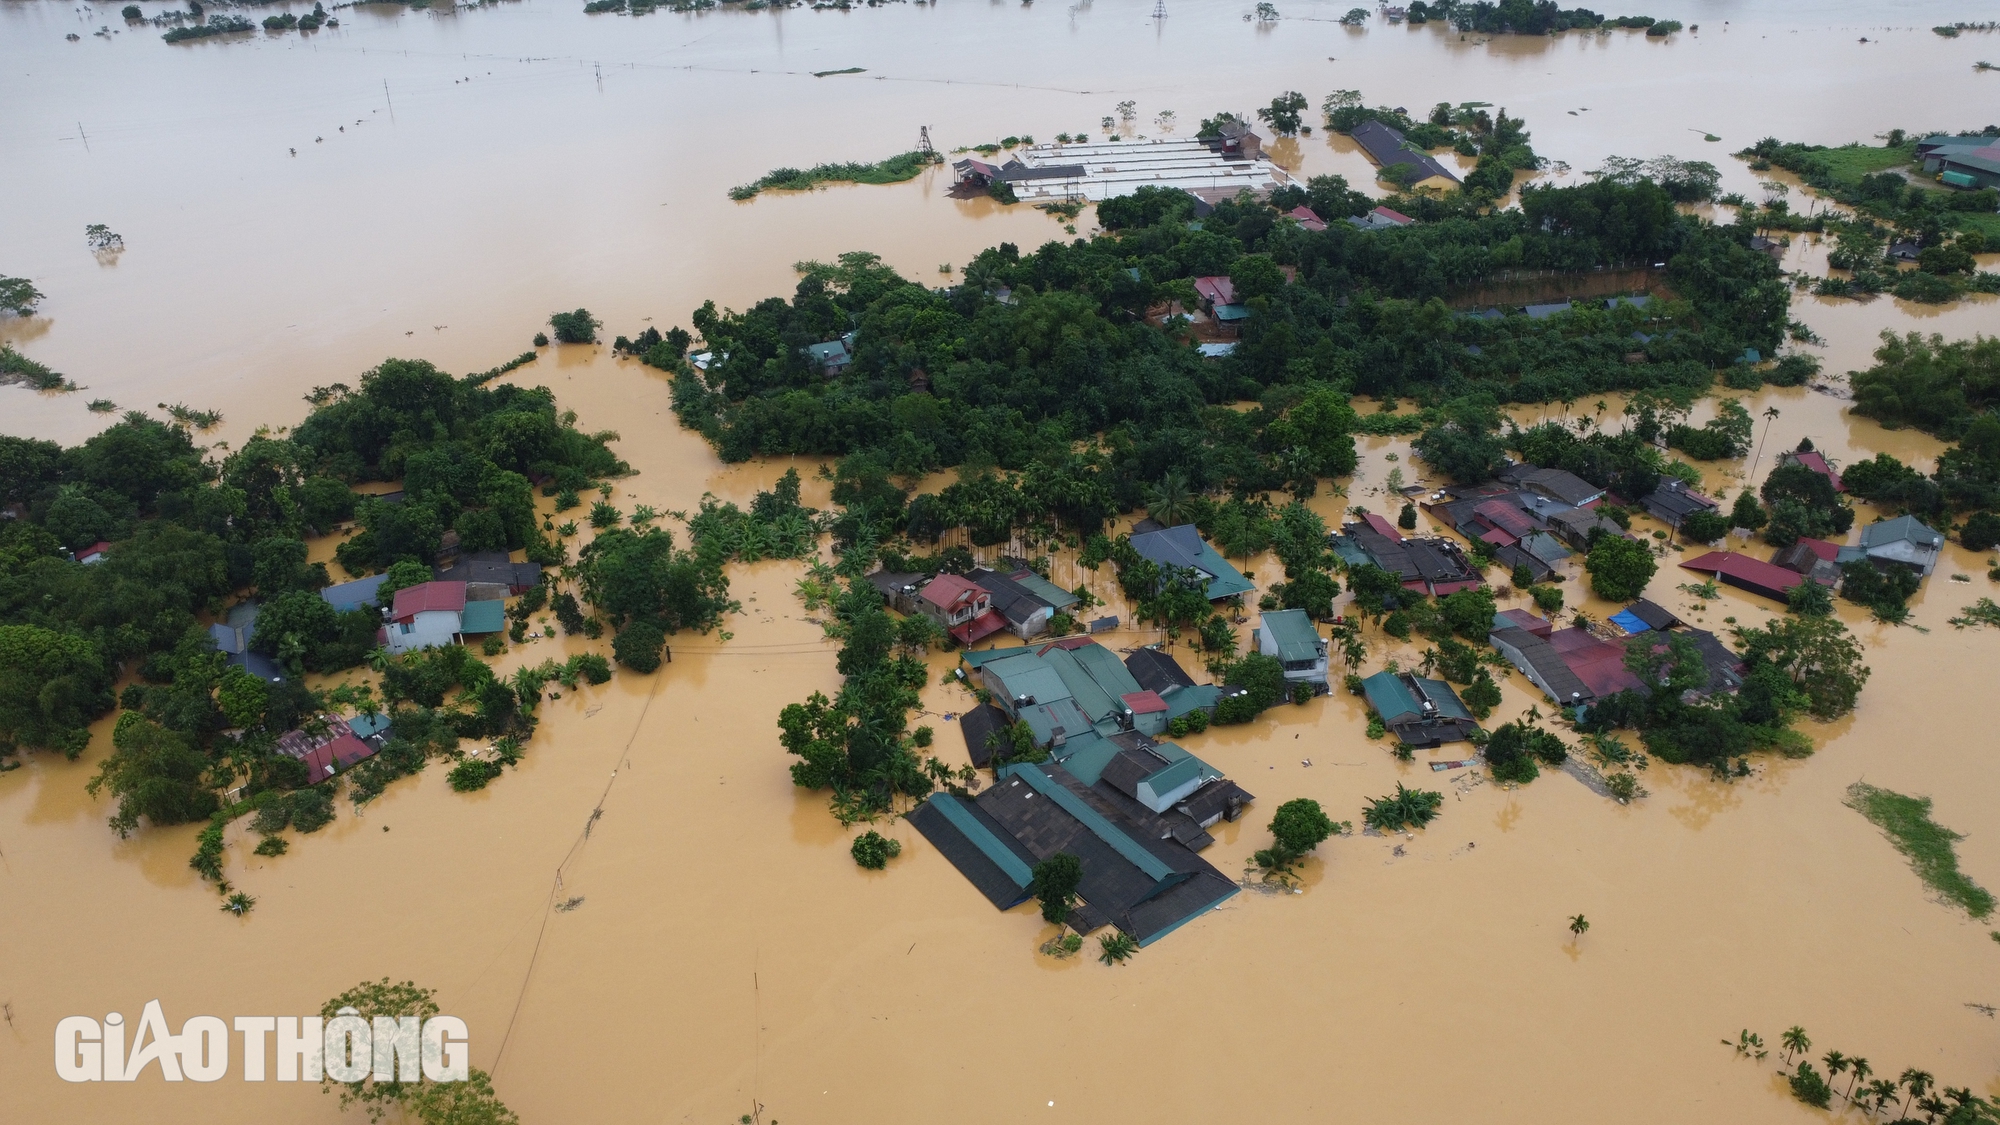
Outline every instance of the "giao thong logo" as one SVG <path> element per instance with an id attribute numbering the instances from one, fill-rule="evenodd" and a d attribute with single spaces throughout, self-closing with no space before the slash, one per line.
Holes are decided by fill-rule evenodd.
<path id="1" fill-rule="evenodd" d="M 122 1013 L 111 1012 L 101 1021 L 84 1015 L 60 1019 L 55 1031 L 54 1058 L 57 1074 L 67 1082 L 131 1082 L 156 1065 L 161 1080 L 221 1081 L 231 1069 L 231 1030 L 240 1035 L 242 1081 L 267 1081 L 274 1047 L 276 1081 L 393 1082 L 457 1082 L 469 1077 L 469 1039 L 465 1021 L 452 1016 L 363 1018 L 353 1007 L 342 1007 L 331 1020 L 318 1016 L 237 1016 L 227 1025 L 220 1016 L 189 1016 L 174 1033 L 157 999 L 146 1003 L 135 1027 L 129 1029 Z"/>

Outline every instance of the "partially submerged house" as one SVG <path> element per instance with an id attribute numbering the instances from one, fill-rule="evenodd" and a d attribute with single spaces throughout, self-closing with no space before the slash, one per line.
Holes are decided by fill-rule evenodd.
<path id="1" fill-rule="evenodd" d="M 960 575 L 940 574 L 915 590 L 915 609 L 931 618 L 962 644 L 969 645 L 1006 627 L 1006 619 L 993 609 L 990 593 L 976 582 Z"/>
<path id="2" fill-rule="evenodd" d="M 386 626 L 378 633 L 378 640 L 394 654 L 457 643 L 467 636 L 499 632 L 505 628 L 504 602 L 498 599 L 467 600 L 467 583 L 433 581 L 396 591 Z"/>
<path id="3" fill-rule="evenodd" d="M 1511 625 L 1505 628 L 1496 628 L 1489 636 L 1490 643 L 1516 668 L 1553 701 L 1562 706 L 1574 706 L 1590 703 L 1597 695 L 1571 668 L 1547 637 Z"/>
<path id="4" fill-rule="evenodd" d="M 1778 459 L 1779 465 L 1799 465 L 1827 479 L 1836 493 L 1844 493 L 1846 490 L 1839 474 L 1821 453 L 1812 448 L 1808 442 L 1802 442 L 1798 449 L 1781 453 Z"/>
<path id="5" fill-rule="evenodd" d="M 1901 566 L 1927 578 L 1932 573 L 1941 557 L 1944 541 L 1943 535 L 1908 514 L 1872 524 L 1862 530 L 1859 546 L 1842 548 L 1837 559 L 1842 564 L 1864 558 L 1880 566 Z"/>
<path id="6" fill-rule="evenodd" d="M 1404 537 L 1395 526 L 1379 514 L 1366 513 L 1360 521 L 1350 521 L 1328 539 L 1332 550 L 1352 565 L 1372 564 L 1396 576 L 1405 589 L 1440 596 L 1483 585 L 1483 577 L 1457 542 L 1441 537 Z"/>
<path id="7" fill-rule="evenodd" d="M 1410 217 L 1385 206 L 1379 206 L 1363 215 L 1347 217 L 1346 222 L 1359 229 L 1366 230 L 1393 229 L 1413 224 L 1415 220 Z"/>
<path id="8" fill-rule="evenodd" d="M 1799 572 L 1745 555 L 1724 551 L 1708 553 L 1680 564 L 1683 568 L 1712 575 L 1721 582 L 1778 601 L 1786 601 L 1791 589 L 1807 579 Z"/>
<path id="9" fill-rule="evenodd" d="M 1713 512 L 1719 508 L 1718 502 L 1690 489 L 1684 482 L 1674 478 L 1663 477 L 1659 485 L 1640 501 L 1641 506 L 1652 516 L 1671 527 L 1678 528 L 1686 517 L 1697 512 Z"/>
<path id="10" fill-rule="evenodd" d="M 1156 835 L 1116 805 L 1106 791 L 1119 792 L 1110 780 L 1088 785 L 1057 765 L 1014 765 L 1003 768 L 997 783 L 971 799 L 947 793 L 933 794 L 907 819 L 995 905 L 1003 910 L 1027 900 L 1034 864 L 1062 852 L 1081 860 L 1080 904 L 1072 911 L 1070 926 L 1085 934 L 1110 923 L 1144 947 L 1231 898 L 1240 888 L 1171 833 Z M 1120 780 L 1151 778 L 1142 761 L 1115 771 Z"/>
<path id="11" fill-rule="evenodd" d="M 973 569 L 966 577 L 988 593 L 993 610 L 1001 616 L 1008 630 L 1025 641 L 1048 631 L 1054 612 L 1076 605 L 1077 598 L 1023 567 L 1010 574 L 984 568 Z"/>
<path id="12" fill-rule="evenodd" d="M 1670 611 L 1647 599 L 1641 598 L 1626 608 L 1610 616 L 1607 621 L 1617 625 L 1629 635 L 1650 631 L 1664 631 L 1681 626 L 1683 622 Z"/>
<path id="13" fill-rule="evenodd" d="M 227 663 L 269 682 L 278 682 L 286 678 L 283 668 L 269 657 L 250 648 L 254 635 L 260 604 L 253 599 L 230 607 L 221 620 L 209 627 L 210 640 L 217 650 L 225 655 Z"/>
<path id="14" fill-rule="evenodd" d="M 852 364 L 851 346 L 854 334 L 850 333 L 838 339 L 808 345 L 803 350 L 809 364 L 827 378 L 835 377 L 845 371 Z"/>
<path id="15" fill-rule="evenodd" d="M 542 570 L 540 565 L 528 562 L 514 562 L 508 553 L 495 551 L 464 554 L 451 566 L 435 569 L 435 578 L 440 581 L 467 583 L 469 601 L 490 600 L 522 595 L 541 582 Z"/>
<path id="16" fill-rule="evenodd" d="M 316 731 L 294 730 L 279 737 L 275 745 L 276 751 L 301 762 L 305 767 L 309 784 L 318 784 L 358 762 L 374 755 L 379 748 L 380 735 L 386 731 L 386 723 L 379 724 L 373 719 L 364 720 L 373 739 L 360 736 L 348 721 L 337 716 L 323 715 Z"/>
<path id="17" fill-rule="evenodd" d="M 1380 173 L 1386 176 L 1393 169 L 1406 167 L 1407 184 L 1410 188 L 1449 191 L 1460 186 L 1460 179 L 1441 162 L 1409 143 L 1401 132 L 1376 120 L 1369 120 L 1355 127 L 1350 136 L 1379 167 Z"/>
<path id="18" fill-rule="evenodd" d="M 1143 557 L 1159 565 L 1162 569 L 1191 570 L 1205 586 L 1207 599 L 1214 601 L 1251 592 L 1256 587 L 1203 540 L 1194 524 L 1183 525 L 1132 535 L 1129 544 Z"/>
<path id="19" fill-rule="evenodd" d="M 322 598 L 340 612 L 379 607 L 378 590 L 387 578 L 385 573 L 327 586 L 320 591 Z"/>
<path id="20" fill-rule="evenodd" d="M 1940 182 L 1952 187 L 1970 190 L 2000 186 L 2000 139 L 1986 134 L 1956 135 L 1939 134 L 1926 137 L 1918 143 L 1917 154 L 1925 171 L 1936 175 Z"/>
<path id="21" fill-rule="evenodd" d="M 1836 585 L 1840 577 L 1840 546 L 1824 540 L 1802 537 L 1791 545 L 1776 552 L 1771 559 L 1772 564 L 1797 572 L 1825 585 Z"/>
<path id="22" fill-rule="evenodd" d="M 1549 513 L 1547 520 L 1550 533 L 1566 545 L 1578 551 L 1588 551 L 1596 535 L 1623 536 L 1625 530 L 1590 508 L 1563 508 Z"/>
<path id="23" fill-rule="evenodd" d="M 1308 684 L 1316 695 L 1328 692 L 1328 642 L 1320 636 L 1312 619 L 1303 608 L 1263 612 L 1257 631 L 1258 651 L 1281 660 L 1287 682 Z"/>
<path id="24" fill-rule="evenodd" d="M 1407 673 L 1383 671 L 1362 680 L 1364 696 L 1369 706 L 1388 729 L 1405 745 L 1428 748 L 1469 738 L 1477 723 L 1448 683 Z"/>
<path id="25" fill-rule="evenodd" d="M 1582 508 L 1599 500 L 1604 496 L 1606 490 L 1564 470 L 1523 465 L 1514 467 L 1511 477 L 1511 481 L 1562 504 Z M 1509 479 L 1510 473 L 1502 473 L 1502 480 Z"/>

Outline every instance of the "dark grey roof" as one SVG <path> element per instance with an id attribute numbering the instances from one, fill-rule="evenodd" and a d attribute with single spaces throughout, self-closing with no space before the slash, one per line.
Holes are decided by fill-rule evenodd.
<path id="1" fill-rule="evenodd" d="M 1542 582 L 1554 574 L 1553 568 L 1538 558 L 1517 546 L 1509 545 L 1496 548 L 1494 556 L 1499 563 L 1511 570 L 1520 566 L 1527 566 L 1535 582 Z"/>
<path id="2" fill-rule="evenodd" d="M 1052 608 L 1047 602 L 1010 578 L 990 569 L 978 568 L 969 572 L 966 577 L 989 592 L 993 608 L 999 611 L 1011 625 L 1022 625 L 1041 612 Z"/>
<path id="3" fill-rule="evenodd" d="M 1402 545 L 1405 555 L 1420 577 L 1431 582 L 1451 582 L 1477 580 L 1480 576 L 1478 571 L 1472 567 L 1457 544 L 1445 539 L 1406 539 Z"/>
<path id="4" fill-rule="evenodd" d="M 1143 689 L 1161 694 L 1171 687 L 1195 687 L 1195 682 L 1170 654 L 1162 650 L 1151 648 L 1141 648 L 1128 655 L 1124 661 L 1126 667 Z"/>
<path id="5" fill-rule="evenodd" d="M 1743 662 L 1741 657 L 1726 646 L 1712 631 L 1691 629 L 1686 632 L 1700 651 L 1710 675 L 1708 692 L 1736 691 L 1743 683 Z"/>
<path id="6" fill-rule="evenodd" d="M 1716 502 L 1691 491 L 1681 481 L 1666 477 L 1655 490 L 1641 501 L 1642 506 L 1651 514 L 1672 526 L 1677 526 L 1684 517 L 1697 511 L 1713 510 L 1719 506 Z"/>
<path id="7" fill-rule="evenodd" d="M 973 801 L 942 792 L 917 805 L 905 818 L 981 892 L 999 909 L 1006 910 L 1032 897 L 1018 880 L 1019 866 L 1011 876 L 988 852 L 997 848 L 1030 869 L 1037 859 L 1009 834 L 1006 828 Z M 954 818 L 960 815 L 974 825 L 973 831 L 984 838 L 977 842 Z M 954 812 L 939 806 L 944 802 L 951 802 Z"/>
<path id="8" fill-rule="evenodd" d="M 1118 812 L 1117 807 L 1059 767 L 1011 766 L 997 783 L 981 793 L 975 802 L 1039 860 L 1064 851 L 1082 860 L 1081 898 L 1144 946 L 1234 894 L 1239 888 L 1219 871 L 1174 839 L 1155 840 Z"/>
<path id="9" fill-rule="evenodd" d="M 1581 505 L 1603 494 L 1603 489 L 1565 470 L 1557 469 L 1537 469 L 1521 476 L 1521 481 L 1529 487 L 1564 503 L 1575 505 Z"/>
<path id="10" fill-rule="evenodd" d="M 1673 613 L 1653 602 L 1643 598 L 1628 606 L 1626 610 L 1654 630 L 1666 630 L 1684 624 Z"/>
<path id="11" fill-rule="evenodd" d="M 1193 851 L 1200 851 L 1213 842 L 1213 837 L 1206 832 L 1196 820 L 1185 813 L 1173 810 L 1156 814 L 1132 796 L 1101 778 L 1092 788 L 1093 792 L 1140 833 L 1154 839 L 1175 841 Z"/>
<path id="12" fill-rule="evenodd" d="M 1240 817 L 1242 807 L 1252 802 L 1255 797 L 1233 781 L 1225 778 L 1211 781 L 1174 806 L 1174 810 L 1187 816 L 1197 824 L 1212 823 L 1214 819 Z"/>
<path id="13" fill-rule="evenodd" d="M 1017 161 L 1010 161 L 1001 167 L 993 178 L 1002 182 L 1017 182 L 1057 178 L 1080 178 L 1086 175 L 1086 168 L 1083 164 L 1064 165 L 1030 166 Z"/>
<path id="14" fill-rule="evenodd" d="M 868 580 L 887 601 L 893 602 L 901 595 L 904 588 L 919 586 L 932 575 L 922 573 L 877 571 L 867 576 Z"/>
<path id="15" fill-rule="evenodd" d="M 1400 164 L 1416 165 L 1418 180 L 1438 174 L 1458 183 L 1458 177 L 1432 156 L 1408 146 L 1403 133 L 1372 118 L 1356 127 L 1350 135 L 1374 161 L 1385 169 Z"/>
<path id="16" fill-rule="evenodd" d="M 1595 694 L 1567 665 L 1549 641 L 1516 627 L 1493 631 L 1492 641 L 1503 643 L 1516 650 L 1555 698 L 1566 704 L 1577 699 L 1587 701 L 1595 698 Z"/>
<path id="17" fill-rule="evenodd" d="M 1003 729 L 1010 725 L 1005 713 L 990 704 L 983 704 L 959 716 L 959 724 L 966 743 L 970 761 L 975 767 L 985 768 L 990 760 L 992 752 L 987 745 L 989 735 L 996 730 Z"/>
<path id="18" fill-rule="evenodd" d="M 541 566 L 531 563 L 514 563 L 505 552 L 479 552 L 460 555 L 451 567 L 435 569 L 436 580 L 490 583 L 512 586 L 530 586 L 540 582 Z"/>
<path id="19" fill-rule="evenodd" d="M 1343 532 L 1364 551 L 1376 565 L 1405 581 L 1421 578 L 1421 573 L 1403 545 L 1363 524 L 1357 523 L 1343 527 Z"/>

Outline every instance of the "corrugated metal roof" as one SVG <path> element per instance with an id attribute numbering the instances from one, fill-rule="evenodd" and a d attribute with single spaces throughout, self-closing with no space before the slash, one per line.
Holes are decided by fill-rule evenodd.
<path id="1" fill-rule="evenodd" d="M 1262 623 L 1270 632 L 1278 651 L 1275 655 L 1282 661 L 1289 662 L 1318 660 L 1322 654 L 1320 646 L 1321 638 L 1307 613 L 1301 609 L 1265 612 L 1262 616 Z"/>

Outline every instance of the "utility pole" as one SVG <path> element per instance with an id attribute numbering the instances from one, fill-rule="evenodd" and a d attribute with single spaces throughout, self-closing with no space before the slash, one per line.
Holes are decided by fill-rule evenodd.
<path id="1" fill-rule="evenodd" d="M 928 126 L 920 126 L 920 137 L 917 150 L 927 157 L 935 157 L 936 153 L 928 133 Z"/>
<path id="2" fill-rule="evenodd" d="M 1168 17 L 1165 0 L 1157 0 L 1151 17 L 1156 20 L 1162 20 Z"/>

